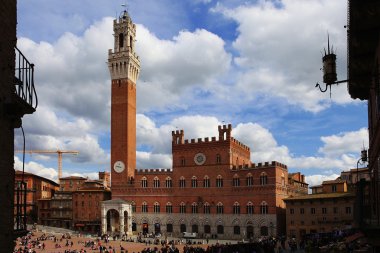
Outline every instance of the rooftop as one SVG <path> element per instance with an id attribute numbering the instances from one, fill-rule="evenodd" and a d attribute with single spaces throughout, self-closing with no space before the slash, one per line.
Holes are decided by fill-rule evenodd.
<path id="1" fill-rule="evenodd" d="M 352 197 L 356 196 L 352 193 L 345 192 L 343 193 L 328 193 L 310 194 L 300 196 L 285 198 L 284 201 L 303 200 L 323 199 L 338 198 Z"/>

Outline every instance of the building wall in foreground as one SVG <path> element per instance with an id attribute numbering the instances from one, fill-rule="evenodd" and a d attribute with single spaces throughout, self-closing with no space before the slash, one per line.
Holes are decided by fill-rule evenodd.
<path id="1" fill-rule="evenodd" d="M 324 233 L 348 229 L 352 228 L 354 221 L 354 202 L 355 198 L 353 194 L 329 193 L 331 194 L 315 194 L 321 196 L 318 198 L 306 198 L 302 199 L 286 200 L 287 205 L 286 212 L 287 234 L 288 237 L 294 237 L 299 240 L 302 239 L 305 234 L 316 233 Z"/>

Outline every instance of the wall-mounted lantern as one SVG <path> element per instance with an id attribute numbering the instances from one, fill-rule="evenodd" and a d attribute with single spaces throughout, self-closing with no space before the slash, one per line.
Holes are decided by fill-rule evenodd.
<path id="1" fill-rule="evenodd" d="M 347 80 L 337 81 L 336 64 L 336 55 L 334 52 L 333 46 L 332 45 L 330 49 L 329 39 L 329 35 L 328 38 L 328 44 L 327 51 L 327 53 L 325 48 L 324 50 L 324 56 L 322 57 L 323 67 L 323 82 L 325 83 L 325 87 L 323 90 L 318 82 L 315 87 L 319 88 L 321 92 L 326 92 L 329 87 L 330 89 L 330 98 L 331 96 L 331 85 L 336 84 L 347 82 Z"/>

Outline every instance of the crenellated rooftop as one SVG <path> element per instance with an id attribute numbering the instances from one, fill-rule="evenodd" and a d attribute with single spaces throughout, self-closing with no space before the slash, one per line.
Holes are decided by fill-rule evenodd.
<path id="1" fill-rule="evenodd" d="M 270 162 L 258 163 L 257 165 L 254 163 L 253 162 L 251 166 L 245 165 L 236 166 L 232 167 L 232 170 L 242 170 L 257 169 L 271 167 L 275 166 L 280 167 L 287 170 L 287 165 L 280 163 L 276 161 L 274 161 Z"/>
<path id="2" fill-rule="evenodd" d="M 209 137 L 193 139 L 184 139 L 184 130 L 180 130 L 172 131 L 172 144 L 175 145 L 180 145 L 182 144 L 187 145 L 191 144 L 210 143 L 218 143 L 222 141 L 231 141 L 231 142 L 245 150 L 250 151 L 250 148 L 246 145 L 231 136 L 232 127 L 230 123 L 229 125 L 226 125 L 218 126 L 219 136 L 219 138 L 213 137 Z"/>
<path id="3" fill-rule="evenodd" d="M 163 173 L 169 173 L 173 172 L 173 170 L 168 168 L 153 168 L 151 169 L 136 169 L 136 173 L 152 174 Z"/>

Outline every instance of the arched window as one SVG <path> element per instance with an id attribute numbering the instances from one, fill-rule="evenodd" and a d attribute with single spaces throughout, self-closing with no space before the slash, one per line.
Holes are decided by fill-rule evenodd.
<path id="1" fill-rule="evenodd" d="M 181 166 L 185 166 L 186 165 L 186 161 L 184 157 L 182 157 L 180 158 L 181 164 Z M 178 143 L 177 142 L 177 144 L 178 144 Z"/>
<path id="2" fill-rule="evenodd" d="M 209 234 L 211 233 L 211 226 L 207 224 L 205 225 L 204 226 L 204 233 Z"/>
<path id="3" fill-rule="evenodd" d="M 238 175 L 236 173 L 233 177 L 233 187 L 239 187 L 240 185 L 240 180 Z"/>
<path id="4" fill-rule="evenodd" d="M 221 156 L 222 155 L 218 154 L 216 156 L 216 162 L 217 164 L 221 164 Z"/>
<path id="5" fill-rule="evenodd" d="M 268 236 L 268 227 L 266 226 L 262 226 L 260 229 L 261 236 Z"/>
<path id="6" fill-rule="evenodd" d="M 236 214 L 240 214 L 240 204 L 237 202 L 235 202 L 233 206 L 233 213 Z"/>
<path id="7" fill-rule="evenodd" d="M 240 226 L 234 226 L 234 235 L 240 235 Z"/>
<path id="8" fill-rule="evenodd" d="M 192 227 L 192 233 L 198 233 L 198 225 L 197 224 L 193 224 Z"/>
<path id="9" fill-rule="evenodd" d="M 224 234 L 224 229 L 223 225 L 218 225 L 217 228 L 217 234 Z"/>
<path id="10" fill-rule="evenodd" d="M 210 214 L 210 204 L 207 202 L 206 202 L 203 207 L 204 211 L 204 214 Z"/>
<path id="11" fill-rule="evenodd" d="M 246 177 L 246 185 L 249 186 L 253 186 L 253 177 L 251 173 L 248 173 Z"/>
<path id="12" fill-rule="evenodd" d="M 197 188 L 197 177 L 195 176 L 193 176 L 191 180 L 191 184 L 192 188 Z"/>
<path id="13" fill-rule="evenodd" d="M 154 205 L 154 213 L 160 213 L 160 204 L 157 202 L 155 202 Z"/>
<path id="14" fill-rule="evenodd" d="M 131 203 L 132 208 L 132 212 L 136 212 L 136 204 L 133 200 Z"/>
<path id="15" fill-rule="evenodd" d="M 223 187 L 223 179 L 221 175 L 218 175 L 216 181 L 216 186 L 219 188 Z"/>
<path id="16" fill-rule="evenodd" d="M 169 202 L 166 204 L 166 213 L 170 214 L 171 213 L 173 212 L 172 204 Z"/>
<path id="17" fill-rule="evenodd" d="M 183 202 L 181 202 L 180 207 L 180 213 L 186 213 L 186 204 Z"/>
<path id="18" fill-rule="evenodd" d="M 165 183 L 166 188 L 172 188 L 172 179 L 169 177 L 167 177 Z"/>
<path id="19" fill-rule="evenodd" d="M 185 188 L 186 186 L 186 182 L 184 177 L 182 175 L 179 181 L 179 184 L 180 188 Z"/>
<path id="20" fill-rule="evenodd" d="M 262 172 L 260 176 L 260 185 L 265 185 L 269 182 L 267 182 L 268 178 L 267 180 L 267 174 L 264 172 Z"/>
<path id="21" fill-rule="evenodd" d="M 124 35 L 125 34 L 121 33 L 119 35 L 119 47 L 120 49 L 124 47 Z"/>
<path id="22" fill-rule="evenodd" d="M 159 188 L 160 186 L 160 181 L 158 177 L 155 177 L 154 180 L 153 184 L 154 182 L 154 188 Z"/>
<path id="23" fill-rule="evenodd" d="M 254 214 L 254 208 L 252 202 L 248 202 L 246 208 L 247 210 L 247 214 Z"/>
<path id="24" fill-rule="evenodd" d="M 204 189 L 205 188 L 209 188 L 210 186 L 210 180 L 208 176 L 207 175 L 204 177 L 203 184 Z"/>
<path id="25" fill-rule="evenodd" d="M 181 233 L 186 232 L 186 225 L 184 224 L 180 224 L 180 231 Z"/>
<path id="26" fill-rule="evenodd" d="M 260 209 L 260 213 L 263 214 L 268 214 L 268 206 L 266 202 L 264 200 L 262 203 L 261 201 Z"/>
<path id="27" fill-rule="evenodd" d="M 130 46 L 132 52 L 133 50 L 133 38 L 134 37 L 130 36 Z"/>
<path id="28" fill-rule="evenodd" d="M 196 202 L 193 202 L 192 205 L 192 212 L 193 214 L 197 214 L 198 212 L 198 206 Z"/>
<path id="29" fill-rule="evenodd" d="M 223 214 L 224 212 L 224 208 L 222 203 L 220 202 L 219 202 L 216 207 L 217 213 L 218 214 Z"/>
<path id="30" fill-rule="evenodd" d="M 146 202 L 143 202 L 142 205 L 142 211 L 143 213 L 147 213 L 148 211 L 148 206 Z"/>
<path id="31" fill-rule="evenodd" d="M 147 178 L 145 177 L 144 176 L 141 180 L 141 187 L 143 188 L 147 188 L 148 186 Z"/>

